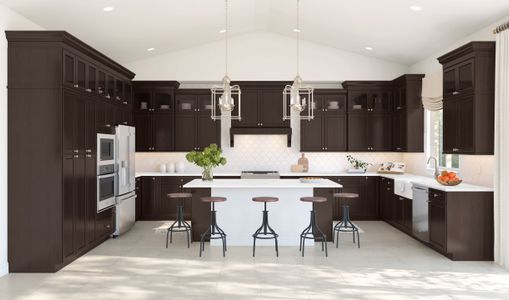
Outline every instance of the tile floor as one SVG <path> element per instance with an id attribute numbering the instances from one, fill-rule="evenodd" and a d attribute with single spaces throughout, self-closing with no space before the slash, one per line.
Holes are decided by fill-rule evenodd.
<path id="1" fill-rule="evenodd" d="M 108 299 L 276 299 L 482 299 L 509 299 L 509 272 L 489 262 L 453 262 L 382 222 L 356 222 L 361 228 L 361 250 L 352 244 L 350 235 L 342 238 L 343 245 L 338 250 L 329 243 L 329 257 L 325 258 L 318 246 L 307 249 L 305 258 L 301 258 L 297 248 L 283 246 L 280 250 L 280 257 L 276 258 L 272 247 L 257 248 L 257 258 L 251 258 L 251 247 L 230 247 L 226 258 L 221 257 L 220 247 L 207 248 L 203 258 L 198 257 L 198 243 L 193 243 L 190 250 L 186 248 L 183 235 L 176 238 L 169 248 L 165 248 L 164 222 L 138 222 L 132 231 L 117 239 L 110 239 L 56 274 L 10 274 L 0 278 L 0 299 L 70 299 L 74 300 L 89 299 L 99 300 Z"/>

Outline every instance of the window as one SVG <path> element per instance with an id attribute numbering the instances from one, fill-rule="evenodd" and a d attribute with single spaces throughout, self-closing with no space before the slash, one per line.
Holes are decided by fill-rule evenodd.
<path id="1" fill-rule="evenodd" d="M 455 169 L 459 169 L 459 155 L 455 154 L 443 154 L 443 110 L 435 111 L 430 111 L 426 110 L 426 126 L 427 132 L 426 136 L 427 142 L 427 151 L 428 157 L 433 156 L 437 158 L 439 163 L 439 168 Z M 433 165 L 429 165 L 428 168 L 433 168 Z"/>

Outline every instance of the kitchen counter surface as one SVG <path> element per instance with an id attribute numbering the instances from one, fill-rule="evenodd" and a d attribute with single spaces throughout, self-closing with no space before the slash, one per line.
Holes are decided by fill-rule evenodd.
<path id="1" fill-rule="evenodd" d="M 333 181 L 327 179 L 323 179 L 317 182 L 309 183 L 304 183 L 297 179 L 216 179 L 212 181 L 204 181 L 200 179 L 196 179 L 182 186 L 185 188 L 202 188 L 221 189 L 225 188 L 236 189 L 242 189 L 244 188 L 249 189 L 253 188 L 268 189 L 295 189 L 326 188 L 342 188 L 342 185 Z"/>
<path id="2" fill-rule="evenodd" d="M 396 180 L 407 181 L 411 182 L 413 184 L 419 185 L 438 190 L 448 192 L 493 192 L 494 188 L 464 183 L 457 186 L 443 186 L 430 177 L 422 176 L 409 173 L 401 174 L 382 174 L 374 172 L 369 172 L 361 174 L 355 173 L 338 172 L 336 173 L 316 173 L 318 172 L 303 173 L 281 172 L 280 177 L 332 177 L 355 176 L 378 176 Z M 150 172 L 137 172 L 135 177 L 152 176 L 178 176 L 201 177 L 201 172 L 172 173 Z M 218 178 L 223 177 L 240 177 L 240 172 L 220 172 L 214 173 L 214 177 Z M 273 182 L 275 180 L 268 180 L 269 182 Z"/>

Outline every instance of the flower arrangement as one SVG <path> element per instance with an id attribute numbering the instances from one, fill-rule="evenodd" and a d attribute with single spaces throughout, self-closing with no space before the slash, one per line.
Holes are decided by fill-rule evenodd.
<path id="1" fill-rule="evenodd" d="M 362 170 L 363 174 L 367 169 L 370 164 L 371 166 L 371 163 L 368 163 L 353 157 L 354 156 L 348 155 L 346 157 L 348 161 L 351 165 L 353 169 L 351 170 L 354 170 L 358 172 Z"/>
<path id="2" fill-rule="evenodd" d="M 216 167 L 221 165 L 225 165 L 227 161 L 225 157 L 222 156 L 222 150 L 215 144 L 211 144 L 202 150 L 204 151 L 192 151 L 186 154 L 186 159 L 190 162 L 195 164 L 203 169 L 202 174 L 202 180 L 206 180 L 209 181 L 213 179 L 212 169 Z"/>

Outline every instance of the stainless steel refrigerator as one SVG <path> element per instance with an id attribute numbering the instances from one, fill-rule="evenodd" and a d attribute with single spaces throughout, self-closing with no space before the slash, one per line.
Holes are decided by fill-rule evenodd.
<path id="1" fill-rule="evenodd" d="M 113 236 L 118 236 L 126 232 L 131 229 L 135 222 L 136 193 L 135 192 L 135 128 L 130 126 L 118 125 L 115 130 L 116 142 L 116 159 L 115 163 L 117 172 L 118 180 L 116 195 L 116 230 Z"/>

